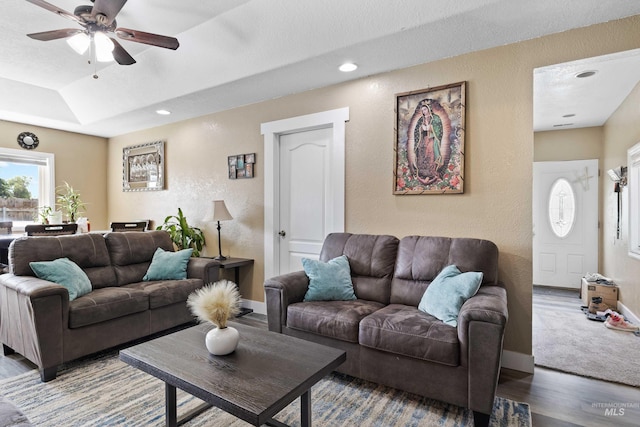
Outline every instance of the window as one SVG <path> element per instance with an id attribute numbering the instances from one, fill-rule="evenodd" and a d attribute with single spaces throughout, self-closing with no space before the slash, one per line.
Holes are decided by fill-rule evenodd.
<path id="1" fill-rule="evenodd" d="M 23 232 L 25 225 L 37 222 L 39 212 L 42 206 L 55 206 L 55 187 L 54 154 L 5 148 L 0 148 L 0 221 L 13 221 L 13 232 Z"/>
<path id="2" fill-rule="evenodd" d="M 559 238 L 563 238 L 567 236 L 573 227 L 576 218 L 575 211 L 575 195 L 570 183 L 565 178 L 559 178 L 553 185 L 549 197 L 548 211 L 551 227 L 555 235 Z"/>
<path id="3" fill-rule="evenodd" d="M 627 154 L 628 176 L 629 206 L 629 229 L 628 248 L 630 256 L 640 259 L 640 143 L 638 143 L 629 149 Z"/>

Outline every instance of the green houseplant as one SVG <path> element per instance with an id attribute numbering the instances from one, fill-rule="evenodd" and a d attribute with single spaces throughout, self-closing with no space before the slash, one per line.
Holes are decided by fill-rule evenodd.
<path id="1" fill-rule="evenodd" d="M 179 250 L 189 248 L 193 248 L 192 257 L 198 257 L 205 244 L 205 239 L 203 231 L 200 228 L 189 226 L 187 219 L 183 214 L 182 210 L 178 207 L 178 216 L 172 215 L 166 217 L 163 224 L 155 228 L 158 230 L 166 230 L 170 235 L 172 240 Z"/>
<path id="2" fill-rule="evenodd" d="M 74 190 L 72 186 L 66 181 L 65 184 L 59 188 L 57 196 L 57 202 L 61 209 L 66 215 L 70 223 L 75 223 L 77 214 L 85 209 L 85 203 L 81 199 L 80 193 Z"/>
<path id="3" fill-rule="evenodd" d="M 40 224 L 49 224 L 49 217 L 53 212 L 52 206 L 48 206 L 46 205 L 39 208 L 37 221 L 38 220 Z"/>

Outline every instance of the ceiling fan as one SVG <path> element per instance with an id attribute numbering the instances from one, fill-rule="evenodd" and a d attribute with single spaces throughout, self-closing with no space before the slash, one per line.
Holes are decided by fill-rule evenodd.
<path id="1" fill-rule="evenodd" d="M 95 64 L 96 45 L 99 39 L 105 40 L 111 50 L 111 42 L 113 46 L 112 52 L 113 58 L 119 65 L 130 65 L 136 63 L 134 59 L 111 34 L 115 34 L 119 39 L 175 50 L 180 46 L 176 38 L 124 28 L 118 28 L 115 18 L 128 0 L 91 0 L 94 5 L 80 5 L 71 13 L 57 7 L 43 0 L 27 0 L 27 1 L 64 17 L 72 20 L 81 25 L 84 29 L 62 29 L 29 34 L 27 36 L 37 40 L 46 41 L 73 37 L 78 35 L 85 40 L 84 50 L 91 43 L 93 59 Z"/>

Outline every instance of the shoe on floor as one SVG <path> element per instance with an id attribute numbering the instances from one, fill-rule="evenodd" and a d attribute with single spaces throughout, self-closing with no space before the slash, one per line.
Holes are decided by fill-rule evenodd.
<path id="1" fill-rule="evenodd" d="M 612 329 L 631 332 L 635 332 L 639 330 L 638 326 L 632 325 L 626 321 L 624 319 L 621 315 L 616 312 L 612 312 L 604 323 L 607 328 Z"/>

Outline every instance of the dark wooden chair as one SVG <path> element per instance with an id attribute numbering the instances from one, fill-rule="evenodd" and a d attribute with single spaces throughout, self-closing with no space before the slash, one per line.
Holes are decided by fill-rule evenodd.
<path id="1" fill-rule="evenodd" d="M 146 231 L 149 222 L 147 219 L 143 221 L 119 222 L 112 222 L 110 226 L 111 227 L 111 231 L 116 232 Z"/>
<path id="2" fill-rule="evenodd" d="M 9 235 L 12 234 L 12 230 L 13 222 L 11 221 L 4 221 L 0 222 L 0 234 L 4 235 L 5 234 Z"/>
<path id="3" fill-rule="evenodd" d="M 69 235 L 76 234 L 78 225 L 74 223 L 70 224 L 65 224 L 25 225 L 25 231 L 28 236 L 48 236 L 65 235 Z"/>

